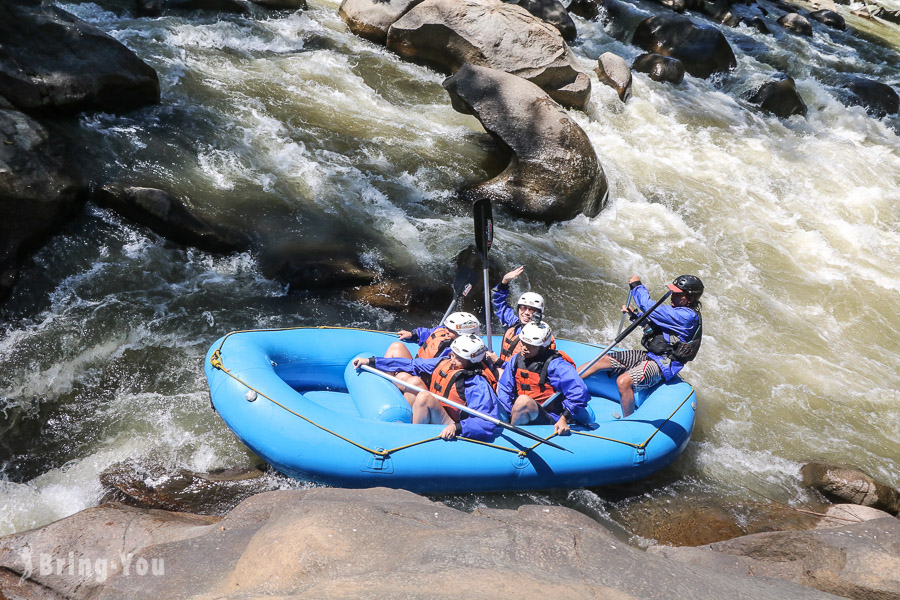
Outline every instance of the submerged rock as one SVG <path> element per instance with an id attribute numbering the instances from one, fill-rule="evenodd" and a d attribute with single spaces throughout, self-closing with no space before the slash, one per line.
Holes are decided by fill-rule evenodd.
<path id="1" fill-rule="evenodd" d="M 816 489 L 830 500 L 862 505 L 882 510 L 894 515 L 900 514 L 900 492 L 876 480 L 853 465 L 831 464 L 819 461 L 813 461 L 803 466 L 801 470 L 803 485 Z"/>
<path id="2" fill-rule="evenodd" d="M 655 81 L 663 81 L 672 83 L 677 85 L 683 81 L 685 70 L 683 64 L 678 59 L 664 56 L 654 53 L 646 53 L 637 57 L 633 62 L 632 67 L 635 71 L 646 73 Z"/>
<path id="3" fill-rule="evenodd" d="M 259 259 L 260 267 L 265 277 L 286 283 L 292 291 L 307 290 L 312 291 L 333 290 L 372 284 L 380 278 L 377 272 L 362 265 L 357 252 L 334 241 L 329 243 L 313 239 L 288 240 L 262 249 Z"/>
<path id="4" fill-rule="evenodd" d="M 156 72 L 121 43 L 93 26 L 52 5 L 23 5 L 20 0 L 0 2 L 0 37 L 3 41 L 0 56 L 0 94 L 21 110 L 32 112 L 74 113 L 88 111 L 120 112 L 160 102 L 160 86 Z"/>
<path id="5" fill-rule="evenodd" d="M 821 10 L 810 12 L 808 16 L 813 19 L 818 21 L 828 26 L 842 31 L 846 29 L 846 24 L 844 18 L 834 10 L 822 9 Z"/>
<path id="6" fill-rule="evenodd" d="M 633 37 L 633 43 L 648 52 L 676 58 L 682 62 L 687 73 L 700 78 L 706 78 L 717 72 L 728 71 L 735 68 L 737 63 L 733 51 L 722 33 L 714 27 L 697 26 L 688 18 L 675 15 L 658 15 L 644 20 L 638 25 Z"/>
<path id="7" fill-rule="evenodd" d="M 531 14 L 556 28 L 567 42 L 575 41 L 577 34 L 577 30 L 574 22 L 569 15 L 565 6 L 558 0 L 504 0 L 511 4 L 516 4 L 523 7 Z"/>
<path id="8" fill-rule="evenodd" d="M 587 516 L 566 507 L 525 505 L 517 510 L 479 509 L 469 514 L 408 492 L 381 488 L 362 490 L 318 488 L 261 493 L 246 500 L 221 519 L 109 504 L 90 509 L 47 526 L 0 539 L 0 572 L 7 589 L 19 596 L 107 599 L 298 597 L 331 598 L 498 598 L 638 598 L 665 597 L 698 599 L 751 598 L 758 600 L 802 600 L 823 598 L 822 593 L 784 581 L 684 564 L 630 547 Z M 41 560 L 66 566 L 61 569 L 40 569 Z"/>
<path id="9" fill-rule="evenodd" d="M 475 115 L 489 133 L 511 152 L 511 159 L 504 171 L 492 179 L 464 190 L 463 196 L 471 200 L 486 197 L 503 204 L 516 214 L 549 222 L 571 219 L 581 212 L 593 217 L 606 205 L 608 194 L 606 178 L 589 138 L 567 113 L 538 87 L 523 79 L 498 70 L 466 64 L 444 83 L 455 109 L 462 113 Z"/>
<path id="10" fill-rule="evenodd" d="M 388 31 L 391 25 L 398 20 L 407 12 L 423 0 L 343 0 L 339 8 L 339 15 L 353 33 L 359 36 L 382 45 L 386 44 Z"/>
<path id="11" fill-rule="evenodd" d="M 795 115 L 807 116 L 807 107 L 796 89 L 794 80 L 786 75 L 781 79 L 766 82 L 749 98 L 749 102 L 758 105 L 764 110 L 772 113 L 781 118 L 785 118 Z"/>
<path id="12" fill-rule="evenodd" d="M 859 105 L 865 107 L 868 113 L 879 118 L 883 117 L 889 114 L 897 114 L 900 109 L 900 95 L 890 86 L 881 82 L 861 77 L 854 77 L 844 86 L 851 91 L 850 105 Z"/>
<path id="13" fill-rule="evenodd" d="M 39 123 L 19 111 L 0 108 L 0 234 L 0 301 L 8 297 L 18 279 L 20 266 L 27 257 L 81 210 L 87 199 L 87 186 L 79 179 L 71 165 L 66 147 L 60 140 L 52 138 Z"/>
<path id="14" fill-rule="evenodd" d="M 223 254 L 248 250 L 251 244 L 249 236 L 229 228 L 208 221 L 194 214 L 184 201 L 172 197 L 168 192 L 152 188 L 109 185 L 95 190 L 91 198 L 99 205 L 114 210 L 126 219 L 147 227 L 168 240 L 182 245 L 194 247 L 209 252 Z"/>
<path id="15" fill-rule="evenodd" d="M 465 63 L 496 69 L 520 76 L 539 86 L 556 101 L 566 106 L 582 109 L 590 97 L 590 77 L 580 69 L 577 59 L 556 29 L 533 16 L 522 7 L 497 0 L 425 0 L 410 10 L 389 28 L 386 46 L 403 57 L 453 74 Z"/>
<path id="16" fill-rule="evenodd" d="M 606 52 L 598 58 L 598 65 L 595 70 L 601 83 L 603 83 L 615 89 L 620 99 L 625 103 L 632 96 L 632 77 L 631 70 L 624 59 L 610 52 Z"/>
<path id="17" fill-rule="evenodd" d="M 805 17 L 797 13 L 789 13 L 784 15 L 777 20 L 777 23 L 786 29 L 800 35 L 811 37 L 813 33 L 811 24 Z"/>

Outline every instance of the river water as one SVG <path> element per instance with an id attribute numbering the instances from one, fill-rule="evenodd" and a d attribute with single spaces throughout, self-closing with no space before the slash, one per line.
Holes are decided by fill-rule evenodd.
<path id="1" fill-rule="evenodd" d="M 676 88 L 635 73 L 634 97 L 625 105 L 592 74 L 598 55 L 610 50 L 630 61 L 641 52 L 617 39 L 617 26 L 576 20 L 580 35 L 573 48 L 593 80 L 593 97 L 585 112 L 569 111 L 591 139 L 610 181 L 611 203 L 601 215 L 546 227 L 496 211 L 494 257 L 502 267 L 527 266 L 513 293 L 533 288 L 546 296 L 548 319 L 563 337 L 601 342 L 613 338 L 631 274 L 640 274 L 656 296 L 675 275 L 694 272 L 704 280 L 704 349 L 683 374 L 699 392 L 700 412 L 692 441 L 684 455 L 662 475 L 622 493 L 597 490 L 449 499 L 458 505 L 562 501 L 598 516 L 613 515 L 635 496 L 659 502 L 690 494 L 751 502 L 758 493 L 798 507 L 811 499 L 800 485 L 799 469 L 810 457 L 854 463 L 890 485 L 900 488 L 900 213 L 900 117 L 876 119 L 840 102 L 839 73 L 868 74 L 900 89 L 900 34 L 878 31 L 888 42 L 820 28 L 810 40 L 773 28 L 773 35 L 722 27 L 739 60 L 735 73 L 709 81 L 690 78 Z M 329 234 L 328 222 L 367 233 L 354 240 L 335 231 L 340 243 L 359 247 L 375 269 L 395 260 L 443 276 L 457 252 L 471 242 L 471 214 L 454 200 L 454 190 L 492 174 L 491 145 L 476 119 L 453 112 L 438 73 L 406 62 L 346 31 L 335 0 L 311 0 L 306 12 L 267 12 L 256 7 L 249 16 L 183 15 L 140 19 L 90 3 L 60 5 L 118 38 L 159 72 L 163 104 L 121 116 L 84 115 L 78 123 L 86 165 L 107 179 L 163 188 L 190 199 L 194 208 L 269 240 Z M 210 343 L 229 330 L 273 326 L 342 325 L 393 330 L 423 324 L 396 313 L 314 294 L 293 293 L 263 277 L 253 255 L 218 257 L 172 245 L 102 209 L 91 207 L 38 253 L 3 312 L 0 327 L 0 535 L 33 528 L 95 505 L 103 496 L 100 473 L 126 459 L 168 470 L 205 471 L 255 462 L 209 407 L 201 360 Z M 759 113 L 741 96 L 779 70 L 792 76 L 809 108 L 809 118 L 780 119 Z M 269 473 L 265 488 L 307 486 Z M 666 10 L 651 4 L 635 4 L 631 19 Z"/>

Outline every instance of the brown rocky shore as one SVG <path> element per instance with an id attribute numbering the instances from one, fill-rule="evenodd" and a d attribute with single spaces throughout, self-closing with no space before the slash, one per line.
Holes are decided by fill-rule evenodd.
<path id="1" fill-rule="evenodd" d="M 40 528 L 0 538 L 0 599 L 94 598 L 250 598 L 264 596 L 288 598 L 597 598 L 900 598 L 900 519 L 872 506 L 895 510 L 896 491 L 871 482 L 850 467 L 812 463 L 803 469 L 805 482 L 833 499 L 849 495 L 864 504 L 835 504 L 822 516 L 809 515 L 805 530 L 762 532 L 695 547 L 655 544 L 642 551 L 585 514 L 563 506 L 527 505 L 514 509 L 478 508 L 469 513 L 406 491 L 381 488 L 358 490 L 323 488 L 263 492 L 247 498 L 222 517 L 106 503 Z M 714 517 L 700 515 L 696 528 L 715 527 Z"/>

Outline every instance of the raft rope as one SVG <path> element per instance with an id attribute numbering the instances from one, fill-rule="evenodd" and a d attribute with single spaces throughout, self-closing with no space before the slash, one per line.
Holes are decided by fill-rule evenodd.
<path id="1" fill-rule="evenodd" d="M 242 333 L 269 332 L 297 330 L 302 329 L 336 329 L 373 332 L 394 335 L 393 333 L 378 330 L 347 327 L 328 326 L 308 327 L 292 327 L 231 331 L 223 337 L 218 347 L 210 357 L 210 365 L 223 372 L 236 381 L 288 412 L 300 418 L 318 428 L 365 451 L 378 456 L 387 457 L 392 453 L 426 443 L 441 439 L 438 435 L 390 449 L 372 449 L 346 437 L 322 425 L 295 411 L 255 388 L 232 373 L 223 364 L 221 352 L 225 342 L 231 335 Z M 691 385 L 691 391 L 672 412 L 653 432 L 645 441 L 638 444 L 617 439 L 580 431 L 571 430 L 572 434 L 590 437 L 622 444 L 642 451 L 667 422 L 671 420 L 674 416 L 695 393 Z M 470 438 L 458 436 L 457 439 L 517 454 L 520 458 L 526 456 L 528 452 L 542 444 L 538 443 L 521 450 Z M 543 439 L 548 440 L 558 436 L 555 432 Z"/>

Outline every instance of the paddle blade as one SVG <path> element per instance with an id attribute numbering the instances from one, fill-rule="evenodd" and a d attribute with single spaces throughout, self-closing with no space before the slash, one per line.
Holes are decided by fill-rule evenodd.
<path id="1" fill-rule="evenodd" d="M 486 198 L 482 198 L 473 203 L 475 236 L 476 246 L 482 256 L 486 256 L 491 247 L 493 239 L 493 227 L 492 206 L 490 200 Z"/>
<path id="2" fill-rule="evenodd" d="M 477 254 L 470 245 L 468 252 L 464 251 L 466 255 L 462 261 L 458 260 L 458 265 L 457 272 L 452 285 L 455 297 L 467 295 L 477 281 L 478 277 L 477 264 Z"/>

